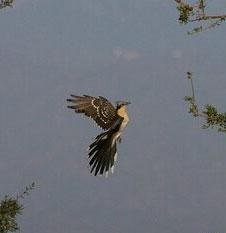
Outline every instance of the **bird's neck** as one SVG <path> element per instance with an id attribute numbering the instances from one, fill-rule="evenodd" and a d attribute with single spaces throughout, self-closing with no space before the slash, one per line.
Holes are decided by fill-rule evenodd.
<path id="1" fill-rule="evenodd" d="M 127 121 L 129 121 L 129 119 L 126 106 L 123 106 L 117 110 L 117 114 L 122 117 Z"/>

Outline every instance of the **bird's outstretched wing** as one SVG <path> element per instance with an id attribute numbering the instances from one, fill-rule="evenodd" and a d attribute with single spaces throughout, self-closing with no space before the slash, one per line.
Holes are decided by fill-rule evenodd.
<path id="1" fill-rule="evenodd" d="M 92 118 L 99 126 L 105 130 L 109 129 L 119 117 L 117 114 L 116 110 L 110 102 L 105 98 L 101 96 L 97 97 L 94 97 L 86 95 L 81 96 L 71 95 L 72 99 L 67 99 L 67 102 L 68 101 L 74 104 L 75 105 L 69 106 L 67 107 L 73 109 L 77 113 L 83 113 L 87 116 Z"/>

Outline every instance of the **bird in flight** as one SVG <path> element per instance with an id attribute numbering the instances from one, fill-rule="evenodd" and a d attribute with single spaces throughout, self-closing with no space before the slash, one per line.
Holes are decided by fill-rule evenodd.
<path id="1" fill-rule="evenodd" d="M 117 141 L 121 142 L 121 135 L 124 129 L 128 123 L 129 119 L 127 111 L 127 106 L 131 102 L 121 101 L 117 101 L 115 107 L 105 98 L 101 96 L 97 97 L 94 97 L 86 95 L 81 96 L 71 95 L 71 98 L 66 100 L 73 104 L 67 107 L 73 109 L 77 113 L 82 113 L 91 118 L 101 127 L 104 131 L 96 137 L 93 143 L 88 147 L 89 164 L 91 167 L 91 174 L 93 171 L 95 176 L 98 174 L 103 175 L 104 173 L 107 177 L 109 171 L 114 172 L 114 164 L 117 158 Z"/>

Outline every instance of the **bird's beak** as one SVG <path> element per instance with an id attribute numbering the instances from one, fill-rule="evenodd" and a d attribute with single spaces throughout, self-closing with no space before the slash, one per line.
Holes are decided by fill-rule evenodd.
<path id="1" fill-rule="evenodd" d="M 127 105 L 131 104 L 131 102 L 125 102 L 125 105 Z"/>

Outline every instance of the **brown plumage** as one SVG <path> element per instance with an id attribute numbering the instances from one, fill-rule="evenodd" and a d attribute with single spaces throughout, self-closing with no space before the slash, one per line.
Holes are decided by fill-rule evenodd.
<path id="1" fill-rule="evenodd" d="M 72 102 L 74 105 L 67 107 L 74 109 L 76 113 L 83 113 L 87 116 L 92 118 L 101 128 L 105 130 L 109 129 L 112 125 L 118 118 L 118 116 L 116 110 L 110 102 L 105 98 L 101 96 L 97 97 L 88 96 L 88 95 L 79 96 L 71 95 L 72 99 L 67 99 L 67 101 Z"/>
<path id="2" fill-rule="evenodd" d="M 126 126 L 129 121 L 129 118 L 127 113 L 126 106 L 130 102 L 118 101 L 116 108 L 105 98 L 101 96 L 97 97 L 94 97 L 86 95 L 81 96 L 71 95 L 72 98 L 66 100 L 73 104 L 67 107 L 73 109 L 77 113 L 82 113 L 91 118 L 105 131 L 97 136 L 94 142 L 89 146 L 89 150 L 88 154 L 90 159 L 89 164 L 91 167 L 91 174 L 93 171 L 95 175 L 100 174 L 102 175 L 103 173 L 108 174 L 109 170 L 111 170 L 113 174 L 114 165 L 117 155 L 117 141 L 121 139 L 122 132 Z"/>

